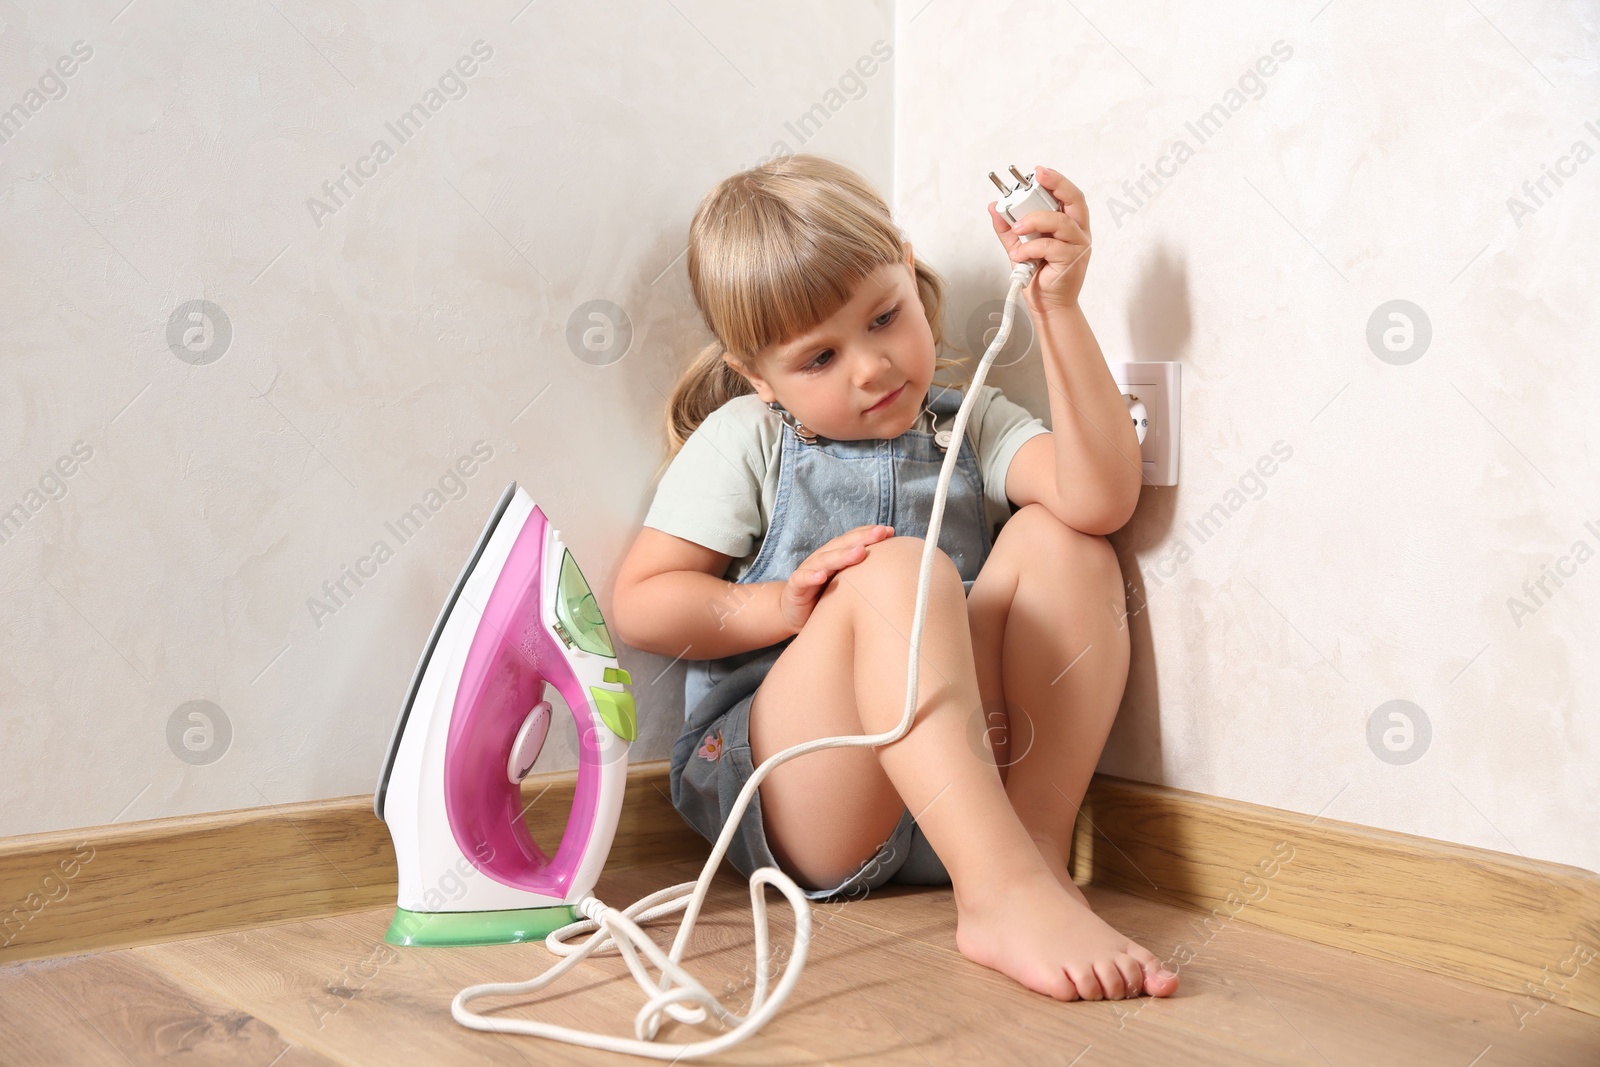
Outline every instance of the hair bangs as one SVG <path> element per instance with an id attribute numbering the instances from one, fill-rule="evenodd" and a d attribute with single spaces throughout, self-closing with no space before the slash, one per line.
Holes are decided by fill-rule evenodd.
<path id="1" fill-rule="evenodd" d="M 882 214 L 852 198 L 769 175 L 759 191 L 737 187 L 727 190 L 729 201 L 702 216 L 717 218 L 714 231 L 697 234 L 689 271 L 706 318 L 727 350 L 746 365 L 765 350 L 790 341 L 817 327 L 852 299 L 862 281 L 883 266 L 903 262 L 905 253 L 900 235 Z"/>

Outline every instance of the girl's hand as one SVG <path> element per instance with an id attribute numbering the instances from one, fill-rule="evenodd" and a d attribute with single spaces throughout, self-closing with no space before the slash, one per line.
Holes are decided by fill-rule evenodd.
<path id="1" fill-rule="evenodd" d="M 865 560 L 867 556 L 866 546 L 893 536 L 893 527 L 873 525 L 858 527 L 828 542 L 805 559 L 790 576 L 780 596 L 780 611 L 785 622 L 797 635 L 808 620 L 820 594 L 835 573 Z"/>
<path id="2" fill-rule="evenodd" d="M 1087 268 L 1091 244 L 1087 203 L 1084 194 L 1062 174 L 1040 165 L 1036 170 L 1036 179 L 1063 206 L 1060 212 L 1035 211 L 1023 216 L 1013 227 L 997 209 L 995 200 L 989 203 L 988 209 L 993 225 L 1014 264 L 1032 259 L 1039 261 L 1034 278 L 1024 291 L 1025 300 L 1031 312 L 1038 314 L 1052 309 L 1076 306 Z M 1029 233 L 1040 234 L 1036 239 L 1021 243 L 1018 238 Z"/>

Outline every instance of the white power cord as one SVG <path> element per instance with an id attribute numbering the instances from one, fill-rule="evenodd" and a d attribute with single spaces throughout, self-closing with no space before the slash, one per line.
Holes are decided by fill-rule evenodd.
<path id="1" fill-rule="evenodd" d="M 1031 281 L 1038 264 L 1029 260 L 1014 267 L 999 329 L 975 372 L 952 429 L 953 448 L 947 450 L 940 474 L 921 561 L 908 659 L 907 698 L 901 722 L 895 729 L 877 735 L 847 735 L 804 742 L 773 755 L 755 769 L 739 796 L 699 878 L 652 893 L 620 911 L 587 894 L 575 908 L 586 918 L 551 932 L 544 942 L 551 952 L 565 957 L 542 975 L 527 982 L 482 984 L 464 988 L 450 1004 L 455 1021 L 473 1029 L 551 1038 L 586 1047 L 669 1060 L 692 1059 L 722 1051 L 753 1035 L 775 1015 L 800 978 L 811 936 L 810 904 L 791 877 L 771 865 L 757 869 L 750 878 L 756 955 L 755 989 L 748 1016 L 732 1012 L 679 965 L 712 879 L 735 834 L 748 803 L 772 769 L 801 755 L 831 747 L 878 747 L 896 742 L 909 730 L 917 707 L 920 647 L 928 590 L 951 476 L 958 459 L 971 404 L 991 364 L 1009 336 L 1018 294 Z M 519 995 L 542 989 L 591 953 L 616 947 L 648 999 L 635 1018 L 635 1038 L 614 1037 L 531 1020 L 488 1018 L 464 1006 L 478 997 Z M 767 999 L 770 961 L 764 885 L 772 884 L 788 898 L 796 919 L 793 951 L 778 986 Z M 710 1014 L 734 1029 L 713 1039 L 667 1046 L 653 1041 L 666 1013 L 683 1023 L 698 1024 Z M 686 908 L 670 953 L 665 955 L 639 924 Z M 649 974 L 637 955 L 641 950 L 659 970 L 659 978 Z M 593 931 L 588 940 L 574 948 L 561 939 Z"/>

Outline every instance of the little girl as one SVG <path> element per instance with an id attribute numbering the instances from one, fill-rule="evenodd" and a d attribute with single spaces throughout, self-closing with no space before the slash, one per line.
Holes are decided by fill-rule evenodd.
<path id="1" fill-rule="evenodd" d="M 789 155 L 727 178 L 705 197 L 691 224 L 687 266 L 696 304 L 716 341 L 689 366 L 668 404 L 669 461 L 639 535 L 618 572 L 611 613 L 618 637 L 641 650 L 688 660 L 684 728 L 671 753 L 671 802 L 700 834 L 715 842 L 752 770 L 776 752 L 815 738 L 892 730 L 904 716 L 909 638 L 927 523 L 946 448 L 958 448 L 930 582 L 922 639 L 917 713 L 908 733 L 892 745 L 819 750 L 774 769 L 747 808 L 726 856 L 745 876 L 768 864 L 786 872 L 814 901 L 861 895 L 886 882 L 953 885 L 961 953 L 1060 1001 L 1172 994 L 1178 977 L 1092 912 L 1065 865 L 1076 815 L 1122 696 L 1129 661 L 1122 576 L 1106 535 L 1130 517 L 1142 479 L 1138 443 L 1119 392 L 1077 302 L 1090 248 L 1084 195 L 1056 171 L 1036 172 L 1065 210 L 1030 214 L 1013 227 L 990 203 L 991 222 L 1014 263 L 1037 259 L 1039 272 L 1024 292 L 1044 362 L 1054 432 L 991 386 L 980 388 L 959 443 L 948 432 L 965 393 L 933 378 L 964 363 L 939 356 L 943 283 L 902 238 L 882 198 L 854 171 L 815 155 Z"/>

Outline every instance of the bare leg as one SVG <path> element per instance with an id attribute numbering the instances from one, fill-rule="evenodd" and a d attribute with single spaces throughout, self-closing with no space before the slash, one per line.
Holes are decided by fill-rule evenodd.
<path id="1" fill-rule="evenodd" d="M 957 946 L 968 958 L 1005 973 L 1031 989 L 1063 1000 L 1135 996 L 1141 989 L 1167 996 L 1178 984 L 1174 976 L 1158 976 L 1156 958 L 1102 922 L 1059 884 L 1017 814 L 993 763 L 974 757 L 968 736 L 972 717 L 980 702 L 965 600 L 954 564 L 941 552 L 935 557 L 924 627 L 916 715 L 911 729 L 899 741 L 876 750 L 883 771 L 950 872 L 958 910 Z M 867 560 L 840 573 L 826 591 L 809 624 L 767 677 L 771 684 L 786 658 L 791 660 L 772 704 L 798 703 L 772 715 L 760 692 L 751 718 L 752 758 L 758 762 L 780 747 L 831 732 L 815 721 L 823 663 L 793 655 L 825 608 L 846 618 L 827 625 L 847 628 L 859 731 L 882 732 L 899 723 L 905 707 L 906 659 L 923 541 L 898 536 L 869 546 Z M 818 753 L 777 769 L 762 785 L 763 812 L 772 811 L 768 839 L 779 840 L 797 870 L 821 873 L 855 869 L 871 850 L 844 856 L 839 833 L 818 833 L 815 807 L 820 793 L 799 791 L 800 775 L 779 776 L 831 753 Z M 877 783 L 818 776 L 809 788 L 872 797 Z M 858 841 L 881 842 L 899 809 L 868 809 L 868 816 L 885 820 L 877 837 L 862 831 Z M 812 832 L 792 832 L 808 823 Z"/>
<path id="2" fill-rule="evenodd" d="M 1128 673 L 1129 639 L 1119 610 L 1125 602 L 1122 576 L 1114 551 L 1105 538 L 1077 533 L 1040 507 L 1019 531 L 1033 562 L 1018 586 L 1007 620 L 1003 664 L 1004 683 L 1008 701 L 1032 718 L 1036 759 L 1016 761 L 1006 787 L 1015 808 L 1051 864 L 1064 868 L 1080 806 L 1121 702 Z"/>
<path id="3" fill-rule="evenodd" d="M 1028 759 L 1054 763 L 1053 750 L 1040 754 L 1041 739 L 1048 750 L 1051 741 L 1040 738 L 1034 716 L 1024 708 L 1013 709 L 1005 679 L 1006 652 L 1019 644 L 1007 630 L 1023 570 L 1029 570 L 1030 581 L 1055 590 L 1055 583 L 1035 569 L 1046 533 L 1033 520 L 1034 506 L 1025 506 L 1009 520 L 968 596 L 968 616 L 983 707 L 982 726 L 1015 811 L 1034 839 L 1046 863 L 1062 886 L 1088 908 L 1089 902 L 1071 878 L 1066 859 L 1069 849 L 1063 849 L 1056 838 L 1025 805 L 1019 805 L 1009 783 L 1013 765 Z M 1047 661 L 1033 664 L 1033 671 L 1055 674 Z M 1023 629 L 1023 612 L 1018 612 L 1018 630 Z"/>
<path id="4" fill-rule="evenodd" d="M 981 684 L 1008 795 L 1051 869 L 1070 886 L 1066 863 L 1078 811 L 1120 704 L 1128 669 L 1128 634 L 1120 620 L 1124 598 L 1122 578 L 1113 550 L 1105 539 L 1069 529 L 1040 505 L 1027 505 L 1008 521 L 971 594 L 969 614 Z"/>
<path id="5" fill-rule="evenodd" d="M 1128 636 L 1120 621 L 1123 587 L 1115 555 L 1106 539 L 1070 530 L 1040 505 L 1028 505 L 1011 517 L 973 588 L 968 607 L 987 720 L 1009 799 L 1054 877 L 1087 907 L 1087 901 L 1073 884 L 1066 863 L 1078 810 L 1120 703 L 1128 666 Z M 1132 942 L 1130 951 L 1148 971 L 1159 966 L 1153 953 Z M 1097 965 L 1095 977 L 1108 996 L 1118 979 Z"/>

